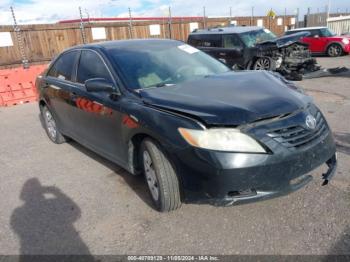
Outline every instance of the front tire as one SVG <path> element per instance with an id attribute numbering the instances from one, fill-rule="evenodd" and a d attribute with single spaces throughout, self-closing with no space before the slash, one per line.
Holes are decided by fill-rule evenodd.
<path id="1" fill-rule="evenodd" d="M 51 141 L 57 144 L 61 144 L 65 142 L 66 142 L 66 140 L 64 136 L 59 132 L 57 128 L 57 124 L 51 112 L 47 107 L 48 106 L 42 106 L 41 109 L 41 114 L 43 121 L 45 130 L 47 134 Z"/>
<path id="2" fill-rule="evenodd" d="M 267 57 L 258 57 L 253 64 L 252 69 L 255 70 L 262 70 L 273 71 L 274 69 L 274 62 L 271 58 Z"/>
<path id="3" fill-rule="evenodd" d="M 161 212 L 167 212 L 178 209 L 181 205 L 180 191 L 178 178 L 175 171 L 168 158 L 157 142 L 151 139 L 147 138 L 141 143 L 140 154 L 143 170 L 150 194 L 156 209 Z"/>
<path id="4" fill-rule="evenodd" d="M 331 44 L 327 49 L 327 55 L 330 57 L 337 57 L 342 55 L 343 53 L 343 51 L 342 46 L 341 46 L 338 44 Z"/>

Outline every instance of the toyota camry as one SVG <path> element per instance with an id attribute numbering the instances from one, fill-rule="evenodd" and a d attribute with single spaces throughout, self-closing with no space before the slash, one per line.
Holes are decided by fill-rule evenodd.
<path id="1" fill-rule="evenodd" d="M 144 175 L 152 199 L 158 211 L 170 211 L 179 208 L 182 202 L 207 203 L 218 205 L 231 205 L 266 199 L 287 194 L 305 186 L 313 177 L 308 173 L 324 163 L 328 170 L 322 176 L 324 186 L 334 174 L 336 166 L 336 150 L 331 131 L 324 116 L 314 103 L 311 97 L 304 94 L 302 90 L 276 73 L 265 71 L 249 71 L 233 72 L 225 65 L 195 48 L 175 40 L 148 39 L 115 41 L 77 46 L 62 52 L 38 78 L 36 84 L 39 91 L 39 104 L 45 129 L 49 138 L 55 143 L 60 144 L 71 138 L 129 171 L 131 175 Z"/>

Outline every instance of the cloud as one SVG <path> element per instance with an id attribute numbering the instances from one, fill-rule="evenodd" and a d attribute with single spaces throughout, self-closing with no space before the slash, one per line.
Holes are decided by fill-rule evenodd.
<path id="1" fill-rule="evenodd" d="M 294 14 L 299 6 L 301 15 L 307 12 L 307 7 L 311 7 L 313 11 L 320 10 L 324 10 L 328 0 L 322 0 L 318 1 L 310 0 L 293 0 L 283 1 L 273 0 L 269 1 L 263 0 L 240 0 L 242 1 L 222 0 L 218 1 L 212 0 L 130 0 L 58 0 L 54 1 L 42 0 L 0 0 L 0 24 L 11 24 L 13 23 L 11 14 L 9 10 L 10 5 L 14 6 L 16 15 L 18 22 L 23 24 L 36 23 L 49 23 L 67 19 L 75 19 L 79 18 L 78 6 L 82 7 L 84 17 L 88 13 L 90 17 L 105 17 L 128 16 L 128 7 L 131 8 L 133 16 L 162 16 L 167 15 L 168 6 L 171 6 L 172 16 L 203 16 L 203 6 L 206 6 L 206 14 L 209 16 L 228 16 L 230 7 L 232 7 L 233 16 L 247 16 L 251 15 L 251 7 L 254 6 L 254 11 L 255 15 L 265 15 L 271 7 L 279 14 L 283 14 L 286 7 L 288 14 Z M 350 11 L 350 1 L 336 0 L 332 0 L 332 10 L 336 11 L 339 8 L 343 13 L 347 7 Z"/>
<path id="2" fill-rule="evenodd" d="M 25 3 L 23 1 L 16 3 L 16 0 L 13 4 L 18 22 L 23 24 L 34 23 L 49 23 L 56 22 L 60 20 L 71 19 L 75 19 L 79 18 L 79 6 L 82 6 L 83 16 L 87 16 L 87 12 L 91 17 L 95 16 L 100 17 L 104 15 L 111 16 L 116 16 L 123 10 L 127 10 L 128 7 L 136 9 L 142 7 L 142 2 L 139 0 L 118 1 L 118 0 L 63 0 L 54 1 L 40 0 L 27 0 Z M 6 1 L 6 3 L 1 3 L 0 8 L 0 24 L 11 24 L 13 23 L 11 14 L 9 10 L 10 10 L 11 1 Z"/>

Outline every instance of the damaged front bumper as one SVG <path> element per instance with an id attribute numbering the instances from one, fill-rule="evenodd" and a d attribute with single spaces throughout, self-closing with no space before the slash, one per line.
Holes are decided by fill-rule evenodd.
<path id="1" fill-rule="evenodd" d="M 205 203 L 220 206 L 224 206 L 242 204 L 269 199 L 289 194 L 303 187 L 314 178 L 308 173 L 324 163 L 329 167 L 322 177 L 323 181 L 322 185 L 327 185 L 336 172 L 337 160 L 335 150 L 333 147 L 327 149 L 323 146 L 316 149 L 315 153 L 320 154 L 316 160 L 313 153 L 307 152 L 298 157 L 287 157 L 278 163 L 275 157 L 270 156 L 265 159 L 251 155 L 251 159 L 245 162 L 256 162 L 256 166 L 232 168 L 218 171 L 215 173 L 211 173 L 211 177 L 205 176 L 201 178 L 201 183 L 196 185 L 197 190 L 191 191 L 186 190 L 186 201 L 192 203 Z M 238 163 L 242 157 L 231 156 L 234 161 Z M 215 155 L 221 159 L 221 161 L 227 161 L 227 157 Z M 193 176 L 196 172 L 192 169 L 191 171 Z M 203 174 L 209 172 L 202 170 Z M 319 152 L 326 149 L 326 152 Z M 200 178 L 197 175 L 196 179 Z"/>
<path id="2" fill-rule="evenodd" d="M 244 196 L 229 197 L 221 199 L 214 199 L 210 202 L 215 205 L 222 205 L 227 206 L 231 205 L 248 203 L 257 201 L 270 199 L 289 194 L 298 190 L 303 187 L 310 182 L 314 178 L 308 174 L 297 178 L 297 179 L 290 181 L 290 185 L 285 187 L 281 190 L 271 191 L 251 191 L 249 195 Z M 335 153 L 330 159 L 326 161 L 328 168 L 326 172 L 322 176 L 323 181 L 322 186 L 327 185 L 329 181 L 334 175 L 336 173 L 337 163 L 337 158 Z"/>
<path id="3" fill-rule="evenodd" d="M 332 134 L 325 121 L 326 129 L 321 129 L 319 138 L 300 148 L 288 148 L 280 141 L 275 138 L 267 137 L 258 139 L 272 151 L 267 154 L 221 152 L 192 148 L 178 152 L 175 164 L 178 169 L 184 190 L 185 202 L 196 203 L 207 203 L 215 205 L 229 205 L 246 203 L 273 198 L 291 193 L 299 189 L 312 180 L 312 176 L 308 173 L 325 163 L 329 168 L 322 176 L 325 186 L 335 173 L 337 164 L 336 148 Z M 263 131 L 272 127 L 274 123 L 251 129 L 251 134 L 255 137 Z M 302 117 L 303 112 L 281 121 L 291 124 L 293 120 Z"/>
<path id="4" fill-rule="evenodd" d="M 279 73 L 289 80 L 299 81 L 303 79 L 303 74 L 317 71 L 321 68 L 317 63 L 316 59 L 313 58 L 307 44 L 302 43 L 298 42 L 292 42 L 286 44 L 282 46 L 272 45 L 261 45 L 257 54 L 258 57 L 269 57 L 274 65 L 270 69 Z"/>

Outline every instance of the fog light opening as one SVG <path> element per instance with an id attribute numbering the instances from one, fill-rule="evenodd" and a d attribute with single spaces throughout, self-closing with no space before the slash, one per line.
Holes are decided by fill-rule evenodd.
<path id="1" fill-rule="evenodd" d="M 242 197 L 246 197 L 253 196 L 257 194 L 255 189 L 245 189 L 247 190 L 234 191 L 230 191 L 226 194 L 230 197 L 234 197 L 237 198 Z"/>

